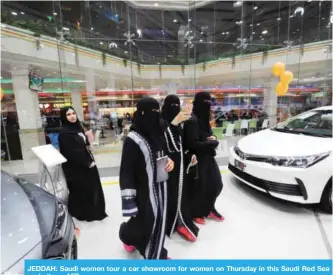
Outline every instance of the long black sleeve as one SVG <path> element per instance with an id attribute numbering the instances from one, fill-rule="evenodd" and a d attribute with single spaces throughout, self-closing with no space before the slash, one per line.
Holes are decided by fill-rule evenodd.
<path id="1" fill-rule="evenodd" d="M 136 185 L 136 175 L 135 170 L 137 166 L 136 162 L 138 161 L 138 157 L 141 152 L 139 148 L 130 138 L 126 138 L 124 141 L 120 169 L 120 175 L 119 177 L 121 193 L 122 203 L 122 211 L 124 217 L 128 217 L 136 215 L 138 212 L 136 201 L 136 196 L 137 192 Z"/>
<path id="2" fill-rule="evenodd" d="M 87 168 L 89 168 L 93 161 L 85 146 L 85 144 L 78 141 L 78 138 L 81 138 L 73 134 L 60 134 L 58 140 L 61 154 L 66 158 L 68 162 L 79 166 L 83 166 Z"/>
<path id="3" fill-rule="evenodd" d="M 184 140 L 186 148 L 195 152 L 202 153 L 202 152 L 214 150 L 217 145 L 218 145 L 218 141 L 214 140 L 209 140 L 201 141 L 199 137 L 199 130 L 198 123 L 193 119 L 189 119 L 191 120 L 186 121 L 184 125 Z"/>

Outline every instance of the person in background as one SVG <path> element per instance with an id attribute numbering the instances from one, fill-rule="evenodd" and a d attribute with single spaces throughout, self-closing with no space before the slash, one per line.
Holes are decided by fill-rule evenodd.
<path id="1" fill-rule="evenodd" d="M 89 123 L 87 122 L 82 122 L 82 124 L 84 131 L 85 134 L 88 139 L 90 145 L 92 145 L 94 141 L 94 135 L 92 131 Z"/>
<path id="2" fill-rule="evenodd" d="M 215 203 L 222 190 L 223 185 L 220 171 L 215 159 L 216 149 L 219 143 L 213 135 L 210 123 L 210 117 L 211 97 L 208 92 L 200 92 L 195 95 L 195 98 L 193 104 L 193 111 L 191 119 L 187 120 L 184 125 L 184 135 L 186 147 L 185 150 L 189 150 L 190 153 L 196 155 L 198 160 L 198 164 L 199 180 L 196 181 L 196 185 L 191 188 L 192 193 L 190 197 L 191 199 L 191 207 L 192 215 L 196 223 L 201 224 L 205 224 L 205 218 L 209 218 L 218 221 L 223 221 L 224 217 L 215 209 Z"/>
<path id="3" fill-rule="evenodd" d="M 120 227 L 119 234 L 120 239 L 123 243 L 125 250 L 130 253 L 137 249 L 145 259 L 168 259 L 168 253 L 164 246 L 166 226 L 167 194 L 167 190 L 166 181 L 157 182 L 157 171 L 161 169 L 170 172 L 173 170 L 174 164 L 171 159 L 165 158 L 166 162 L 166 166 L 158 167 L 158 158 L 165 157 L 165 142 L 161 131 L 159 105 L 158 101 L 149 97 L 140 100 L 137 105 L 137 109 L 134 116 L 131 130 L 124 142 L 123 146 L 120 170 L 120 184 L 123 216 L 131 218 L 126 222 L 122 223 Z"/>
<path id="4" fill-rule="evenodd" d="M 164 133 L 169 155 L 175 164 L 175 169 L 170 174 L 167 186 L 168 188 L 168 198 L 167 225 L 167 235 L 171 238 L 175 231 L 188 241 L 195 242 L 198 235 L 199 229 L 194 223 L 191 215 L 188 194 L 189 185 L 190 181 L 188 180 L 189 174 L 189 169 L 196 164 L 196 157 L 185 153 L 183 149 L 183 132 L 182 125 L 183 121 L 189 118 L 191 111 L 187 114 L 181 112 L 180 101 L 179 97 L 175 95 L 168 95 L 165 99 L 162 109 L 162 116 L 164 124 Z"/>
<path id="5" fill-rule="evenodd" d="M 70 215 L 78 220 L 91 222 L 92 221 L 102 220 L 107 217 L 105 210 L 105 201 L 101 182 L 94 158 L 92 154 L 87 147 L 88 142 L 80 122 L 77 117 L 76 113 L 72 107 L 65 107 L 61 109 L 60 116 L 63 126 L 60 132 L 59 139 L 59 143 L 60 153 L 68 160 L 62 165 L 69 191 L 68 208 Z"/>

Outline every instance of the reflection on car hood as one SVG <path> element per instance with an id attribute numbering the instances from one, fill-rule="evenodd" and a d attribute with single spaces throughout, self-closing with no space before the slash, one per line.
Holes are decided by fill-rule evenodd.
<path id="1" fill-rule="evenodd" d="M 16 181 L 12 177 L 1 171 L 1 246 L 5 253 L 1 253 L 1 274 L 5 271 L 32 250 L 37 244 L 41 242 L 41 236 L 40 229 L 37 217 L 28 197 L 24 191 Z M 40 248 L 33 250 L 32 258 L 40 259 L 42 255 L 42 250 Z"/>
<path id="2" fill-rule="evenodd" d="M 253 155 L 268 156 L 284 156 L 288 157 L 301 156 L 305 156 L 323 153 L 328 152 L 332 150 L 332 138 L 325 138 L 303 135 L 279 132 L 267 129 L 250 135 L 243 138 L 238 142 L 238 146 L 241 151 L 245 153 Z"/>

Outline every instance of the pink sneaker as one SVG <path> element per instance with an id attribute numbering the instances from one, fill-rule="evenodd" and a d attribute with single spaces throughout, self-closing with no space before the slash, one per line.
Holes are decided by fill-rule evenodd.
<path id="1" fill-rule="evenodd" d="M 126 252 L 131 253 L 133 253 L 135 249 L 135 247 L 133 246 L 127 245 L 123 243 L 123 246 L 126 251 Z"/>

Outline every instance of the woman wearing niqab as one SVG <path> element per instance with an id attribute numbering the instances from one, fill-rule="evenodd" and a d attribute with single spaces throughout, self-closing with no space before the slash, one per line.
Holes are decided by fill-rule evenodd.
<path id="1" fill-rule="evenodd" d="M 197 226 L 193 223 L 193 219 L 190 212 L 188 196 L 188 189 L 190 188 L 188 179 L 191 175 L 189 170 L 194 166 L 192 160 L 192 155 L 185 154 L 183 141 L 183 122 L 178 123 L 178 116 L 181 112 L 180 101 L 179 97 L 175 95 L 169 95 L 165 98 L 162 110 L 162 117 L 164 121 L 164 133 L 169 156 L 175 162 L 175 169 L 170 174 L 167 186 L 168 188 L 168 199 L 167 228 L 167 235 L 171 238 L 174 232 L 176 232 L 185 239 L 192 242 L 196 241 L 199 230 Z"/>
<path id="2" fill-rule="evenodd" d="M 140 100 L 137 105 L 137 109 L 134 115 L 132 127 L 130 132 L 124 140 L 120 170 L 120 184 L 123 216 L 130 219 L 126 222 L 122 223 L 120 227 L 119 236 L 127 252 L 133 252 L 136 248 L 145 259 L 168 259 L 168 253 L 164 246 L 166 231 L 167 191 L 166 181 L 158 182 L 157 173 L 157 159 L 165 156 L 165 144 L 161 128 L 160 121 L 159 102 L 152 98 L 148 97 Z M 170 172 L 173 168 L 173 162 L 169 159 L 165 171 Z"/>
<path id="3" fill-rule="evenodd" d="M 198 163 L 199 179 L 195 183 L 190 190 L 190 204 L 192 215 L 196 223 L 203 224 L 205 223 L 205 218 L 209 218 L 218 221 L 223 221 L 224 217 L 216 210 L 215 205 L 216 200 L 222 191 L 223 185 L 220 171 L 215 159 L 216 149 L 219 143 L 213 135 L 210 123 L 210 117 L 211 97 L 208 92 L 200 92 L 195 95 L 193 106 L 192 118 L 185 122 L 184 131 L 186 149 L 197 156 Z"/>
<path id="4" fill-rule="evenodd" d="M 65 107 L 61 109 L 60 116 L 62 124 L 62 128 L 59 137 L 59 145 L 60 153 L 68 160 L 62 166 L 65 176 L 69 192 L 68 204 L 68 208 L 70 215 L 78 220 L 92 222 L 90 221 L 102 220 L 107 217 L 105 210 L 105 202 L 104 195 L 100 178 L 93 155 L 88 148 L 89 143 L 79 120 L 76 115 L 75 110 L 71 107 Z"/>

